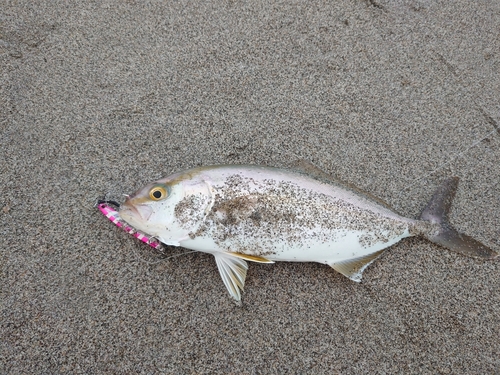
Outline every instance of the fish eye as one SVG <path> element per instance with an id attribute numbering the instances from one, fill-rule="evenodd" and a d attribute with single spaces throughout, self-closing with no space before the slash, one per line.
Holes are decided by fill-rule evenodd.
<path id="1" fill-rule="evenodd" d="M 149 193 L 149 197 L 153 200 L 157 201 L 161 199 L 166 198 L 167 194 L 167 193 L 166 189 L 160 186 L 155 186 L 157 187 L 152 188 Z"/>

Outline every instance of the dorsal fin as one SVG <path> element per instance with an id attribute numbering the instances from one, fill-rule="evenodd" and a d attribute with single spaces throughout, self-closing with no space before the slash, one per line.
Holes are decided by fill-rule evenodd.
<path id="1" fill-rule="evenodd" d="M 360 282 L 361 280 L 363 271 L 379 256 L 381 255 L 384 250 L 381 250 L 374 253 L 360 257 L 337 262 L 331 263 L 330 266 L 338 272 L 356 282 Z"/>
<path id="2" fill-rule="evenodd" d="M 274 263 L 274 261 L 268 259 L 263 257 L 251 255 L 244 254 L 232 252 L 225 252 L 228 254 L 237 258 L 243 259 L 249 261 L 260 263 Z"/>
<path id="3" fill-rule="evenodd" d="M 294 162 L 292 168 L 298 171 L 300 171 L 315 179 L 326 183 L 344 188 L 364 197 L 369 200 L 373 201 L 382 206 L 394 212 L 397 212 L 390 205 L 381 199 L 361 189 L 350 183 L 343 181 L 338 178 L 331 175 L 325 172 L 318 167 L 311 163 L 305 160 L 301 159 Z"/>

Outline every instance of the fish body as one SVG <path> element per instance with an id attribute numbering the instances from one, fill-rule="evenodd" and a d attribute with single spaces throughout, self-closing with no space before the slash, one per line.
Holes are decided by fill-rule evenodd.
<path id="1" fill-rule="evenodd" d="M 236 301 L 240 301 L 248 266 L 246 261 L 269 263 L 276 261 L 316 262 L 326 264 L 355 281 L 360 281 L 363 270 L 386 248 L 406 237 L 420 235 L 431 239 L 440 237 L 446 212 L 435 215 L 431 208 L 428 220 L 415 220 L 403 217 L 384 205 L 364 194 L 338 183 L 322 180 L 301 172 L 260 166 L 223 165 L 197 168 L 175 174 L 146 186 L 127 199 L 120 209 L 120 217 L 134 228 L 158 239 L 163 243 L 208 253 L 214 255 L 223 280 L 230 294 Z M 438 201 L 434 206 L 442 208 L 442 204 Z"/>

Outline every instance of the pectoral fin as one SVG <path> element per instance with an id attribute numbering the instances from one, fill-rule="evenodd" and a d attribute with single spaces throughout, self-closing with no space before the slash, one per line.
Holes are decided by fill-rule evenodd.
<path id="1" fill-rule="evenodd" d="M 251 255 L 244 254 L 231 252 L 228 252 L 226 253 L 234 257 L 250 261 L 260 263 L 274 263 L 274 261 L 268 259 L 263 257 Z"/>
<path id="2" fill-rule="evenodd" d="M 244 260 L 226 253 L 215 253 L 214 256 L 222 279 L 230 295 L 235 301 L 240 302 L 241 298 L 241 291 L 243 291 L 245 281 L 248 268 L 246 261 Z"/>
<path id="3" fill-rule="evenodd" d="M 337 262 L 330 263 L 329 265 L 338 272 L 356 282 L 360 282 L 362 277 L 363 272 L 384 250 L 379 251 L 365 256 L 360 257 Z"/>

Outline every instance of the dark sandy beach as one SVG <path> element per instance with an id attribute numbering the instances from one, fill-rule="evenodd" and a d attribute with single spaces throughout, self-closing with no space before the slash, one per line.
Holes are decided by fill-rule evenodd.
<path id="1" fill-rule="evenodd" d="M 460 183 L 450 219 L 455 227 L 500 252 L 500 3 L 483 1 L 369 0 L 326 2 L 144 1 L 95 2 L 33 1 L 4 1 L 0 9 L 0 177 L 1 263 L 0 374 L 361 374 L 365 373 L 488 374 L 500 373 L 500 263 L 462 257 L 419 238 L 407 239 L 387 250 L 364 274 L 363 283 L 356 284 L 324 265 L 309 263 L 250 264 L 242 308 L 235 305 L 228 296 L 212 256 L 198 252 L 167 259 L 112 225 L 93 205 L 103 195 L 117 199 L 162 176 L 194 166 L 216 164 L 260 164 L 287 168 L 295 159 L 310 161 L 324 170 L 383 199 L 406 217 L 416 218 L 443 179 L 458 175 Z M 182 249 L 168 247 L 168 254 L 182 254 Z"/>

